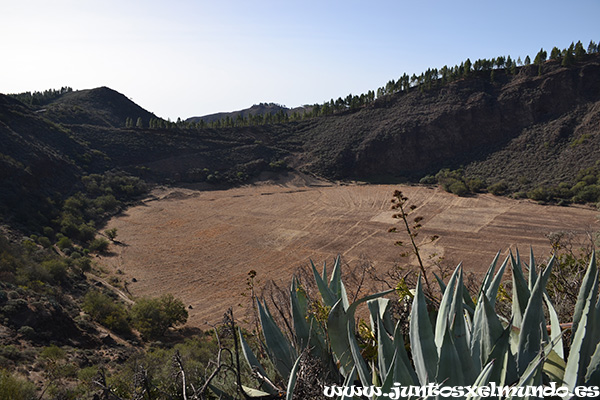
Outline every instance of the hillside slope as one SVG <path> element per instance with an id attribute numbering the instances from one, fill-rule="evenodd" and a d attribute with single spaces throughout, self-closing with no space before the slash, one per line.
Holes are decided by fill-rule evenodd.
<path id="1" fill-rule="evenodd" d="M 354 179 L 392 182 L 401 179 L 417 179 L 444 168 L 464 167 L 467 174 L 492 182 L 506 179 L 513 190 L 527 189 L 542 183 L 572 182 L 580 169 L 593 166 L 600 160 L 600 56 L 595 54 L 570 67 L 562 67 L 557 61 L 547 61 L 539 74 L 537 66 L 522 66 L 512 75 L 497 69 L 492 79 L 489 72 L 473 72 L 466 78 L 426 90 L 416 89 L 385 96 L 364 107 L 327 116 L 285 123 L 211 129 L 171 123 L 159 128 L 147 128 L 149 119 L 156 117 L 111 88 L 103 88 L 65 93 L 43 108 L 34 110 L 5 96 L 0 104 L 0 119 L 3 131 L 3 163 L 10 165 L 15 160 L 23 164 L 21 175 L 29 164 L 35 170 L 28 179 L 40 179 L 51 173 L 50 185 L 61 181 L 60 174 L 118 168 L 158 181 L 219 182 L 239 183 L 265 170 L 286 166 L 330 179 Z M 145 128 L 124 128 L 125 118 L 142 118 Z M 36 167 L 36 159 L 53 161 L 52 168 Z M 17 175 L 5 172 L 4 180 Z"/>
<path id="2" fill-rule="evenodd" d="M 148 126 L 150 119 L 158 117 L 133 102 L 124 95 L 106 87 L 75 91 L 64 94 L 44 107 L 41 111 L 45 117 L 55 122 L 63 124 L 90 125 L 114 128 L 120 128 L 125 127 L 126 118 L 132 118 L 134 122 L 141 117 L 144 126 Z"/>
<path id="3" fill-rule="evenodd" d="M 245 109 L 231 112 L 223 112 L 200 116 L 191 117 L 185 120 L 188 122 L 196 123 L 202 121 L 208 123 L 227 118 L 227 117 L 234 121 L 239 117 L 248 118 L 250 115 L 255 116 L 269 114 L 275 114 L 279 112 L 282 112 L 288 115 L 291 115 L 296 112 L 302 114 L 305 109 L 309 109 L 311 107 L 297 107 L 291 109 L 281 105 L 273 103 L 259 103 Z"/>
<path id="4" fill-rule="evenodd" d="M 558 179 L 571 179 L 578 168 L 572 168 L 575 162 L 578 167 L 593 165 L 598 159 L 600 140 L 597 123 L 600 97 L 600 59 L 596 57 L 586 63 L 568 69 L 552 62 L 545 63 L 543 74 L 539 77 L 535 66 L 522 67 L 514 77 L 499 73 L 491 83 L 488 74 L 458 81 L 434 90 L 389 96 L 378 100 L 373 104 L 351 114 L 323 118 L 306 132 L 304 151 L 297 165 L 324 175 L 337 178 L 375 178 L 383 175 L 418 177 L 441 168 L 473 164 L 472 171 L 492 178 L 506 168 L 506 176 L 518 169 L 531 180 L 551 179 L 542 175 L 544 167 L 562 169 Z M 568 146 L 583 135 L 588 143 L 584 146 Z M 508 149 L 512 156 L 507 160 L 500 154 Z M 552 165 L 558 160 L 562 160 L 559 166 Z"/>

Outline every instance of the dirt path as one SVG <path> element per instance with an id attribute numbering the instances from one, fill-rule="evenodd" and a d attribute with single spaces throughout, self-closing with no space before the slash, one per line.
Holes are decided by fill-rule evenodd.
<path id="1" fill-rule="evenodd" d="M 172 189 L 154 192 L 155 199 L 128 210 L 126 214 L 112 220 L 107 228 L 118 228 L 118 240 L 124 245 L 111 247 L 116 256 L 103 259 L 103 264 L 122 271 L 134 296 L 153 296 L 170 292 L 191 306 L 189 324 L 203 328 L 205 321 L 218 323 L 227 307 L 248 303 L 243 295 L 248 270 L 255 269 L 259 280 L 274 279 L 286 287 L 294 270 L 312 260 L 318 265 L 341 254 L 345 262 L 353 264 L 369 260 L 378 271 L 384 271 L 395 263 L 407 263 L 400 255 L 401 250 L 392 244 L 403 236 L 388 233 L 388 229 L 396 224 L 390 209 L 392 192 L 400 187 L 388 185 L 335 185 L 296 182 L 289 184 L 252 186 L 221 191 L 202 192 L 184 189 Z M 487 268 L 495 253 L 517 247 L 525 254 L 532 245 L 539 261 L 548 256 L 550 248 L 546 234 L 553 231 L 575 231 L 583 236 L 586 231 L 597 230 L 596 211 L 581 207 L 542 206 L 526 201 L 518 201 L 486 194 L 470 198 L 460 198 L 437 189 L 417 186 L 400 188 L 417 208 L 412 215 L 424 217 L 419 239 L 424 241 L 433 234 L 440 237 L 435 243 L 423 246 L 423 253 L 443 256 L 446 263 L 454 266 L 461 260 L 467 270 L 479 272 Z"/>

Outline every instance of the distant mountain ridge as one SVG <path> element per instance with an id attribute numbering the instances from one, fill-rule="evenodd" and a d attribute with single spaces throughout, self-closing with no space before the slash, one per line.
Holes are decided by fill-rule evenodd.
<path id="1" fill-rule="evenodd" d="M 261 115 L 270 114 L 274 115 L 279 112 L 283 112 L 289 116 L 296 112 L 302 114 L 305 110 L 309 110 L 313 107 L 307 106 L 302 106 L 293 108 L 289 108 L 275 103 L 259 103 L 248 108 L 236 111 L 226 112 L 222 112 L 201 116 L 191 117 L 185 120 L 188 122 L 196 123 L 202 120 L 206 123 L 209 123 L 224 119 L 228 117 L 235 120 L 239 117 L 246 118 L 250 115 L 256 116 Z"/>
<path id="2" fill-rule="evenodd" d="M 468 76 L 427 89 L 414 87 L 406 91 L 384 95 L 365 105 L 323 116 L 292 119 L 288 122 L 253 124 L 230 124 L 217 128 L 191 123 L 150 124 L 159 118 L 114 90 L 105 87 L 64 93 L 43 106 L 29 106 L 9 96 L 0 95 L 0 162 L 2 166 L 0 186 L 13 188 L 4 192 L 0 204 L 7 212 L 29 193 L 44 195 L 55 190 L 66 194 L 81 175 L 118 168 L 151 181 L 164 182 L 190 182 L 238 184 L 269 170 L 292 169 L 330 179 L 353 179 L 381 182 L 392 182 L 404 179 L 416 181 L 443 168 L 462 169 L 467 176 L 491 183 L 505 181 L 507 192 L 528 191 L 542 185 L 573 184 L 580 170 L 600 165 L 600 54 L 589 54 L 583 61 L 566 66 L 553 59 L 542 64 L 522 66 L 513 70 L 472 71 Z M 262 103 L 244 112 L 287 112 L 291 110 L 279 105 Z M 127 118 L 141 120 L 140 126 L 124 126 Z M 243 115 L 242 111 L 219 115 L 232 118 Z"/>
<path id="3" fill-rule="evenodd" d="M 69 125 L 74 124 L 79 125 L 83 124 L 115 128 L 125 127 L 126 118 L 132 118 L 135 122 L 139 117 L 147 127 L 151 118 L 158 118 L 157 116 L 139 106 L 122 94 L 107 87 L 99 87 L 101 88 L 73 91 L 64 94 L 43 107 L 45 117 L 56 122 Z"/>

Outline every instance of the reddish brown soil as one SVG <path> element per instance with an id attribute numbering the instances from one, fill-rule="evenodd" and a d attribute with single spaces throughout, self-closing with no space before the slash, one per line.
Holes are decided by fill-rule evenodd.
<path id="1" fill-rule="evenodd" d="M 435 188 L 418 186 L 366 185 L 333 185 L 304 179 L 285 183 L 260 185 L 219 191 L 196 191 L 188 189 L 161 189 L 154 192 L 154 197 L 109 222 L 108 228 L 117 228 L 120 245 L 112 245 L 114 255 L 101 259 L 102 264 L 121 271 L 133 296 L 154 296 L 170 292 L 191 306 L 189 325 L 206 328 L 205 321 L 212 323 L 218 322 L 226 309 L 248 301 L 243 295 L 248 271 L 254 269 L 262 282 L 272 278 L 287 287 L 294 270 L 312 260 L 319 266 L 324 260 L 330 263 L 338 253 L 349 264 L 370 260 L 378 271 L 384 271 L 395 263 L 407 263 L 400 255 L 402 250 L 393 244 L 404 235 L 388 233 L 389 227 L 401 225 L 392 216 L 390 200 L 395 189 L 400 189 L 417 208 L 410 217 L 423 216 L 422 229 L 417 239 L 424 242 L 433 234 L 440 237 L 435 243 L 422 245 L 424 254 L 436 253 L 444 257 L 447 264 L 455 265 L 461 260 L 466 270 L 479 273 L 487 268 L 497 251 L 507 252 L 518 247 L 526 255 L 532 245 L 538 261 L 546 259 L 551 249 L 546 234 L 557 231 L 572 231 L 582 236 L 587 232 L 597 230 L 596 211 L 588 208 L 547 206 L 485 194 L 464 199 Z"/>

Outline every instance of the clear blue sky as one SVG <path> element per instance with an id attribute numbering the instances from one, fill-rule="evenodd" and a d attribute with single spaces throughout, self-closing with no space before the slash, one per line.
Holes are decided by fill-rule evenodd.
<path id="1" fill-rule="evenodd" d="M 349 94 L 359 94 L 378 87 L 406 72 L 419 74 L 429 68 L 455 65 L 466 59 L 490 58 L 500 55 L 511 55 L 514 59 L 530 55 L 532 59 L 541 47 L 549 51 L 554 46 L 565 48 L 573 41 L 581 40 L 586 48 L 590 40 L 600 41 L 600 1 L 513 0 L 433 1 L 328 1 L 175 0 L 161 1 L 105 0 L 101 1 L 74 0 L 0 0 L 0 93 L 12 93 L 70 86 L 79 89 L 108 86 L 128 96 L 141 106 L 164 118 L 188 117 L 244 108 L 260 102 L 276 102 L 289 107 L 317 103 Z"/>

